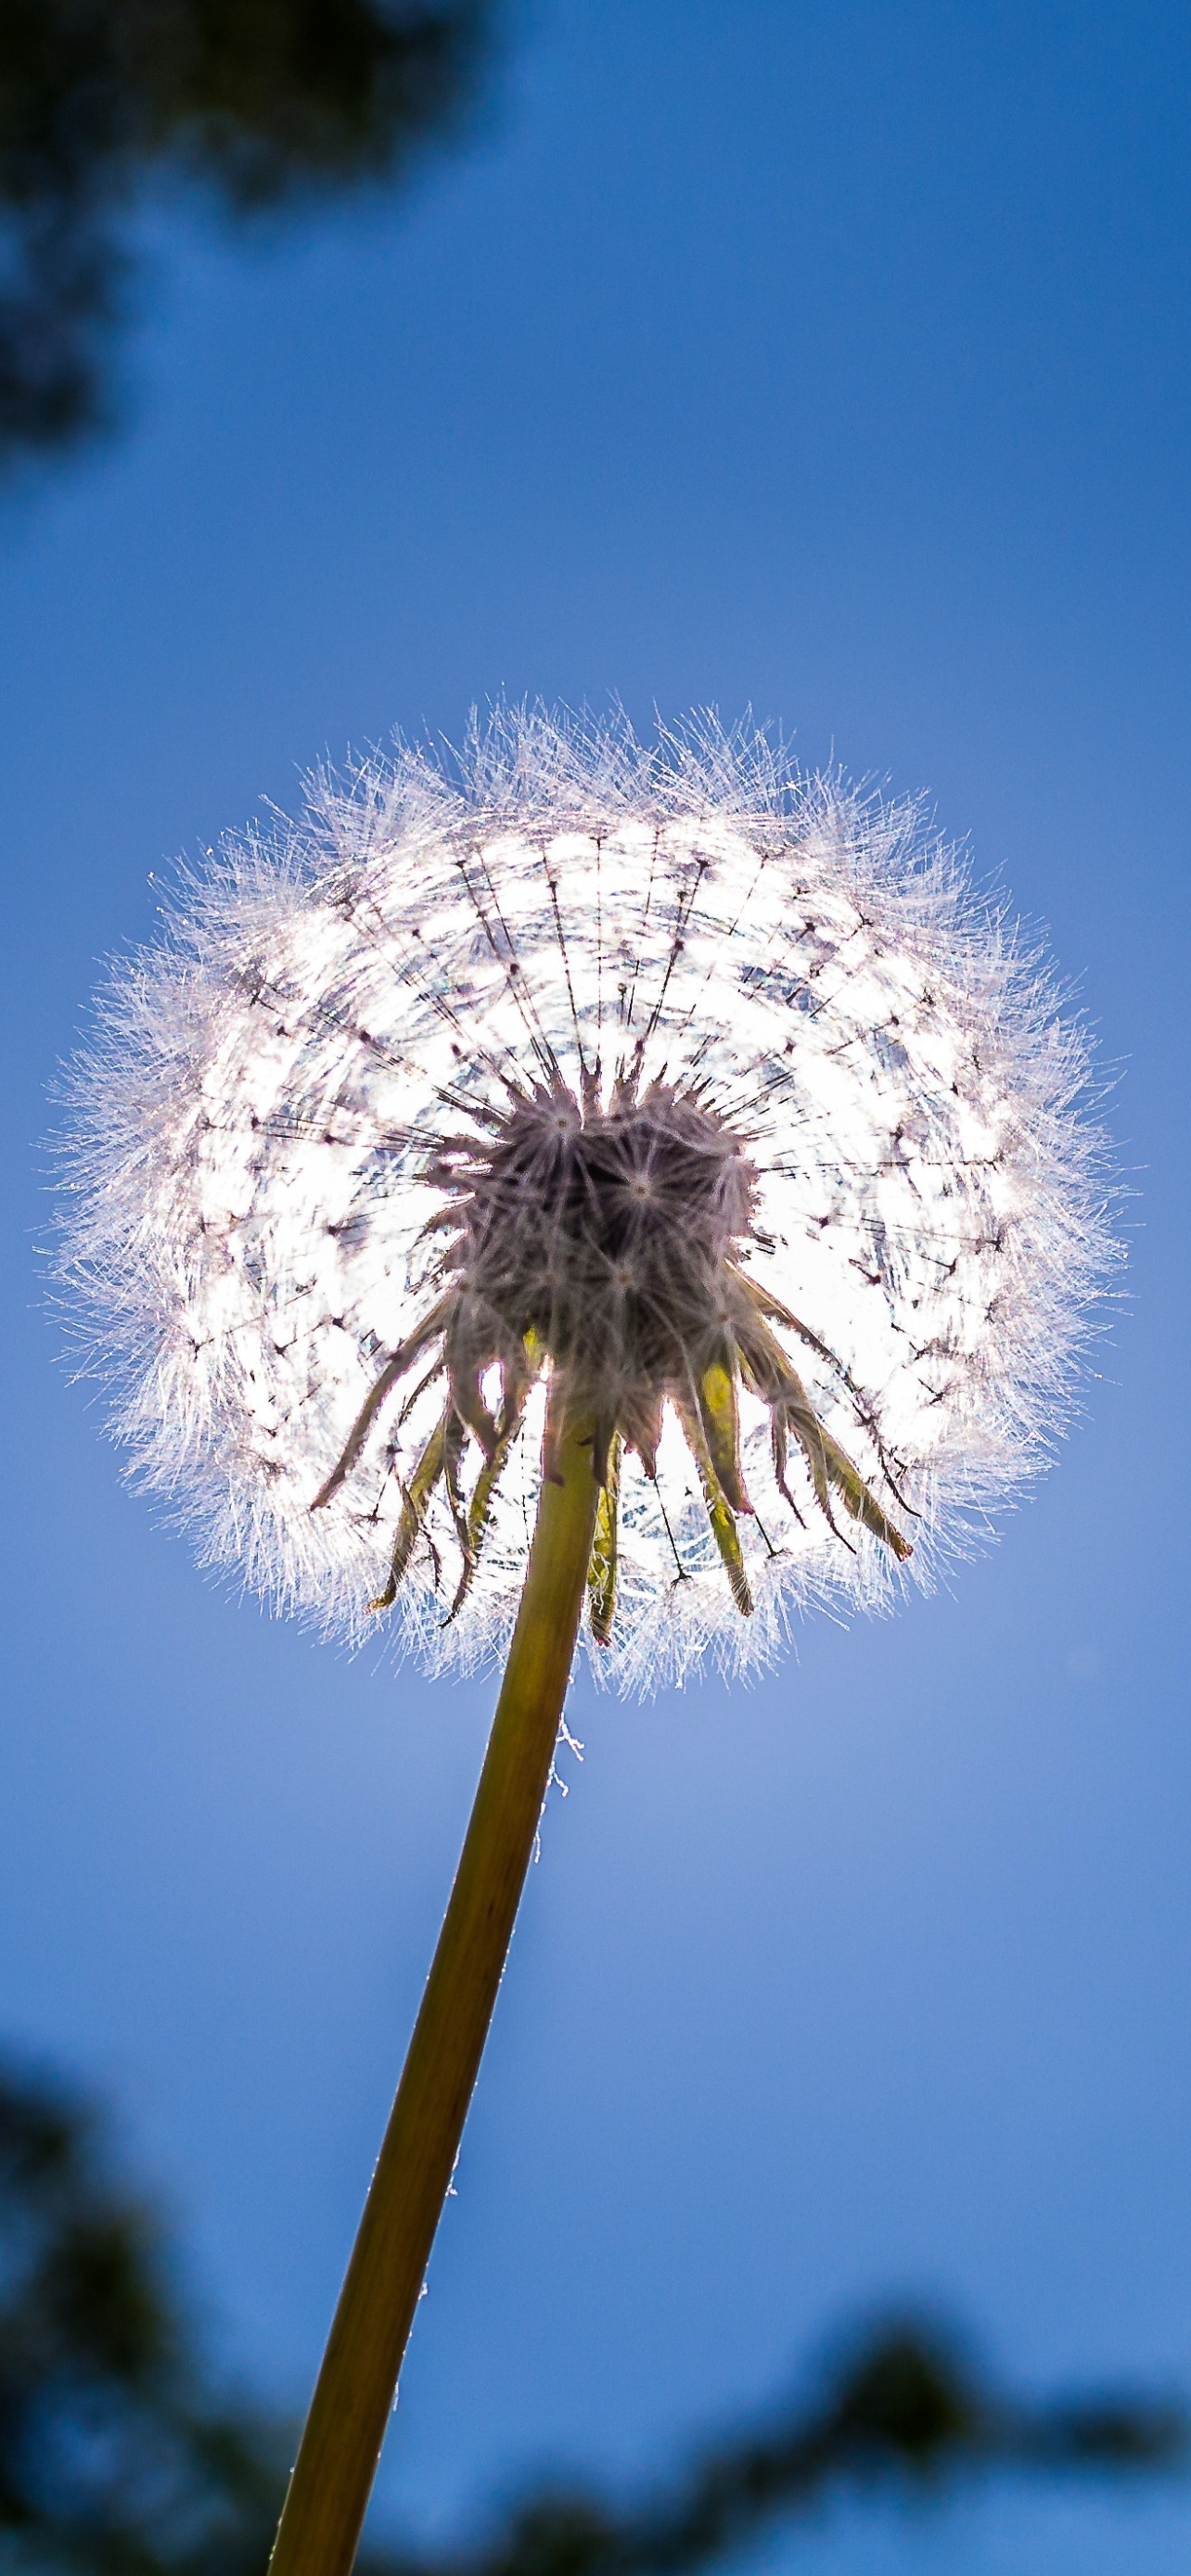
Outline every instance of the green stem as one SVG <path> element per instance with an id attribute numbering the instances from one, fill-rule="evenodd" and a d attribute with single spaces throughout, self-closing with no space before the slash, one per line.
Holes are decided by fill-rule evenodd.
<path id="1" fill-rule="evenodd" d="M 483 2050 L 548 1782 L 583 1603 L 597 1501 L 590 1438 L 579 1425 L 566 1425 L 557 1455 L 561 1482 L 543 1482 L 520 1608 L 468 1831 L 406 2062 L 350 2261 L 293 2471 L 270 2564 L 270 2576 L 350 2576 L 401 2364 Z"/>

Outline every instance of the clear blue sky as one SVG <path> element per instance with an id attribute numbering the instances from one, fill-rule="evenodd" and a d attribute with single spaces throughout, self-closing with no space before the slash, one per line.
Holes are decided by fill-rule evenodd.
<path id="1" fill-rule="evenodd" d="M 470 703 L 501 690 L 674 714 L 694 700 L 781 721 L 804 754 L 917 791 L 1051 936 L 1121 1077 L 1110 1111 L 1132 1187 L 1130 1286 L 1079 1426 L 995 1552 L 890 1624 L 806 1627 L 797 1659 L 750 1693 L 709 1683 L 641 1710 L 579 1692 L 572 1722 L 587 1752 L 549 1818 L 405 2379 L 381 2490 L 386 2515 L 445 2531 L 542 2460 L 621 2477 L 769 2394 L 858 2303 L 926 2296 L 972 2322 L 994 2363 L 1040 2384 L 1127 2372 L 1191 2387 L 1187 1590 L 1188 316 L 1191 21 L 1175 0 L 846 0 L 535 0 L 478 147 L 433 166 L 412 199 L 245 258 L 182 218 L 156 222 L 129 436 L 0 521 L 5 902 L 5 1634 L 12 1660 L 0 1759 L 2 2028 L 103 2087 L 183 2226 L 220 2350 L 277 2394 L 300 2399 L 313 2372 L 464 1821 L 491 1695 L 341 1658 L 215 1590 L 121 1481 L 41 1303 L 45 1090 L 106 952 L 151 927 L 150 871 L 271 799 L 292 806 L 308 762 L 422 723 L 458 735 Z M 1185 2566 L 1191 2502 L 1009 2497 L 919 2524 L 845 2518 L 771 2554 L 772 2563 L 854 2576 L 959 2567 L 987 2576 L 1160 2576 Z"/>

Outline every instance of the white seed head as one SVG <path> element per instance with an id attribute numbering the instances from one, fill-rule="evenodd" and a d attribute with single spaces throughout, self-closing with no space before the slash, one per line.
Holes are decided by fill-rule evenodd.
<path id="1" fill-rule="evenodd" d="M 1043 1457 L 1070 1395 L 1074 1358 L 1115 1251 L 1105 1218 L 1100 1137 L 1085 1115 L 1086 1049 L 1044 970 L 907 807 L 799 775 L 768 739 L 698 720 L 643 747 L 627 728 L 503 710 L 448 764 L 408 747 L 314 782 L 303 824 L 237 840 L 179 881 L 160 942 L 117 970 L 100 1003 L 98 1032 L 74 1071 L 65 1270 L 134 1469 L 198 1526 L 204 1553 L 274 1599 L 357 1635 L 378 1600 L 431 1666 L 474 1662 L 504 1646 L 516 1610 L 542 1467 L 545 1377 L 561 1372 L 589 1427 L 602 1494 L 591 1580 L 591 1646 L 598 1667 L 634 1689 L 682 1675 L 706 1653 L 739 1668 L 771 1655 L 798 1604 L 882 1605 L 905 1571 L 921 1581 Z"/>

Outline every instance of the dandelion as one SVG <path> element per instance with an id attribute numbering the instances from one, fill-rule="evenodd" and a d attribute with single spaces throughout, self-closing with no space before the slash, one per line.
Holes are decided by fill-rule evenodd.
<path id="1" fill-rule="evenodd" d="M 304 824 L 242 839 L 179 881 L 161 942 L 115 975 L 74 1083 L 73 1201 L 65 1260 L 134 1470 L 197 1527 L 203 1552 L 278 1602 L 356 1638 L 380 1620 L 433 1668 L 506 1656 L 498 1713 L 454 1892 L 296 2470 L 274 2564 L 286 2576 L 349 2569 L 396 2375 L 466 2110 L 544 1792 L 580 1629 L 598 1674 L 638 1691 L 713 1659 L 740 1670 L 772 1658 L 795 1611 L 811 1603 L 880 1607 L 987 1526 L 990 1508 L 1040 1465 L 1070 1397 L 1075 1357 L 1110 1259 L 1097 1134 L 1083 1113 L 1087 1053 L 1045 970 L 908 807 L 800 776 L 766 738 L 700 720 L 646 748 L 627 729 L 502 711 L 451 766 L 411 749 L 314 782 Z"/>

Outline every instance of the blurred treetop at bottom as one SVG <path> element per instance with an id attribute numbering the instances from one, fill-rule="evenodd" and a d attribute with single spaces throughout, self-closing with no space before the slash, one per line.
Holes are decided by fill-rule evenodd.
<path id="1" fill-rule="evenodd" d="M 293 2446 L 287 2427 L 214 2386 L 194 2347 L 152 2213 L 112 2174 L 93 2115 L 63 2091 L 0 2067 L 0 2569 L 8 2576 L 264 2576 Z M 982 2386 L 946 2338 L 904 2319 L 862 2335 L 801 2404 L 753 2432 L 704 2447 L 669 2487 L 657 2487 L 645 2508 L 620 2512 L 590 2493 L 567 2489 L 531 2496 L 481 2544 L 435 2555 L 367 2546 L 356 2576 L 686 2576 L 738 2552 L 777 2518 L 845 2494 L 946 2493 L 957 2481 L 994 2472 L 1139 2481 L 1184 2465 L 1188 2427 L 1182 2410 L 1132 2394 L 1024 2406 Z"/>
<path id="2" fill-rule="evenodd" d="M 0 0 L 0 466 L 30 452 L 64 447 L 111 421 L 109 351 L 129 262 L 120 225 L 152 178 L 168 173 L 200 184 L 232 218 L 300 206 L 362 185 L 399 183 L 427 144 L 449 138 L 478 97 L 495 49 L 496 0 Z"/>

